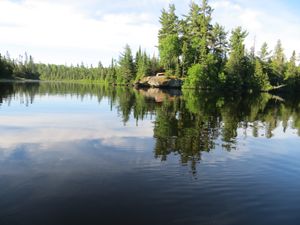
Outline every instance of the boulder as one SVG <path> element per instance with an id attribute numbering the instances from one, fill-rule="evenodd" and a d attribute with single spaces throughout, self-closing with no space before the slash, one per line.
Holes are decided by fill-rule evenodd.
<path id="1" fill-rule="evenodd" d="M 140 80 L 135 84 L 136 86 L 145 87 L 164 88 L 181 88 L 183 84 L 183 80 L 176 78 L 169 77 L 165 76 L 147 76 L 149 77 L 145 77 Z"/>

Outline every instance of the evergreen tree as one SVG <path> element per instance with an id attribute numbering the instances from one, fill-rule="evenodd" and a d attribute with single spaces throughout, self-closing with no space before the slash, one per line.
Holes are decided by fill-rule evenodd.
<path id="1" fill-rule="evenodd" d="M 154 54 L 150 60 L 150 75 L 152 76 L 156 74 L 157 73 L 162 71 L 162 68 L 160 66 L 159 60 Z"/>
<path id="2" fill-rule="evenodd" d="M 238 27 L 232 31 L 232 34 L 230 40 L 230 55 L 225 69 L 227 77 L 227 85 L 231 88 L 241 88 L 241 85 L 243 85 L 243 77 L 245 74 L 246 59 L 244 42 L 246 37 L 248 36 L 247 31 L 243 31 L 241 27 Z"/>
<path id="3" fill-rule="evenodd" d="M 176 9 L 175 5 L 174 4 L 170 4 L 169 6 L 169 10 L 167 12 L 164 8 L 162 11 L 161 17 L 160 17 L 159 21 L 161 25 L 161 29 L 159 31 L 158 38 L 159 40 L 163 39 L 169 35 L 174 35 L 178 34 L 178 18 L 175 13 Z"/>
<path id="4" fill-rule="evenodd" d="M 263 66 L 260 60 L 261 59 L 256 58 L 255 62 L 254 79 L 255 77 L 254 82 L 255 80 L 254 87 L 255 85 L 258 90 L 266 91 L 269 90 L 271 86 L 269 80 L 268 81 L 268 76 L 264 71 Z"/>
<path id="5" fill-rule="evenodd" d="M 7 61 L 7 59 L 0 54 L 0 79 L 3 78 L 12 78 L 13 71 L 13 67 L 12 64 Z"/>
<path id="6" fill-rule="evenodd" d="M 186 76 L 187 74 L 188 68 L 192 66 L 194 62 L 194 52 L 192 48 L 192 44 L 189 30 L 190 30 L 187 19 L 185 19 L 179 21 L 179 31 L 180 35 L 181 53 L 181 66 L 180 64 L 181 72 L 181 76 Z"/>
<path id="7" fill-rule="evenodd" d="M 136 55 L 141 54 L 138 59 L 137 61 L 136 68 L 136 76 L 135 81 L 137 81 L 144 77 L 144 76 L 148 76 L 151 75 L 151 62 L 146 52 L 141 52 Z"/>
<path id="8" fill-rule="evenodd" d="M 283 50 L 282 44 L 280 40 L 279 39 L 275 47 L 273 56 L 272 57 L 271 67 L 272 69 L 272 74 L 271 81 L 273 85 L 281 85 L 284 79 L 285 61 L 284 48 Z"/>
<path id="9" fill-rule="evenodd" d="M 218 73 L 216 70 L 216 61 L 210 51 L 211 51 L 213 40 L 211 20 L 212 8 L 208 4 L 208 0 L 203 0 L 201 5 L 192 2 L 190 6 L 190 12 L 186 18 L 186 22 L 188 29 L 189 35 L 187 39 L 190 40 L 185 42 L 182 50 L 185 54 L 191 54 L 191 56 L 184 58 L 191 58 L 193 62 L 188 71 L 188 76 L 185 82 L 185 87 L 192 87 L 211 88 L 216 81 Z M 190 46 L 187 44 L 190 43 Z"/>
<path id="10" fill-rule="evenodd" d="M 190 40 L 191 49 L 188 54 L 192 54 L 193 64 L 200 63 L 206 63 L 208 52 L 209 54 L 209 45 L 211 38 L 211 33 L 212 29 L 211 20 L 212 8 L 208 4 L 208 0 L 202 0 L 202 4 L 200 6 L 193 1 L 190 6 L 190 11 L 186 18 L 186 22 L 188 29 L 188 37 Z"/>
<path id="11" fill-rule="evenodd" d="M 297 59 L 296 57 L 296 53 L 294 50 L 293 52 L 289 62 L 287 64 L 287 68 L 285 74 L 285 80 L 287 80 L 288 84 L 293 85 L 295 85 L 299 78 L 299 72 L 296 63 Z"/>
<path id="12" fill-rule="evenodd" d="M 116 66 L 115 66 L 116 64 L 114 59 L 112 59 L 110 67 L 109 66 L 108 71 L 106 77 L 106 82 L 116 84 L 117 80 L 117 75 Z"/>
<path id="13" fill-rule="evenodd" d="M 213 11 L 211 7 L 208 3 L 208 0 L 202 0 L 202 3 L 200 7 L 200 28 L 201 26 L 200 35 L 200 61 L 198 62 L 206 63 L 208 57 L 209 51 L 209 44 L 211 43 L 212 37 L 212 30 L 213 26 L 211 24 L 212 17 L 212 13 Z"/>
<path id="14" fill-rule="evenodd" d="M 223 68 L 225 64 L 226 60 L 226 55 L 228 48 L 227 34 L 228 34 L 225 30 L 225 28 L 217 23 L 217 24 L 214 25 L 212 32 L 212 38 L 211 49 L 212 53 L 216 59 L 217 61 L 217 67 L 219 73 Z"/>
<path id="15" fill-rule="evenodd" d="M 124 49 L 124 51 L 120 57 L 119 62 L 119 66 L 117 79 L 117 83 L 122 84 L 127 84 L 133 81 L 135 77 L 135 71 L 132 53 L 131 49 L 129 45 L 126 45 Z"/>
<path id="16" fill-rule="evenodd" d="M 160 56 L 161 62 L 164 67 L 167 71 L 170 74 L 174 75 L 176 68 L 176 66 L 179 62 L 180 50 L 181 50 L 180 46 L 179 35 L 178 18 L 175 13 L 176 8 L 174 4 L 170 4 L 169 7 L 169 11 L 164 10 L 163 8 L 162 13 L 162 14 L 160 18 L 161 28 L 159 31 L 158 40 L 159 38 L 159 47 L 158 45 Z"/>
<path id="17" fill-rule="evenodd" d="M 268 50 L 268 46 L 266 42 L 265 41 L 261 47 L 259 54 L 259 58 L 262 59 L 260 60 L 266 63 L 269 62 L 270 58 L 271 51 Z"/>
<path id="18" fill-rule="evenodd" d="M 177 35 L 170 35 L 160 40 L 159 44 L 159 48 L 160 58 L 162 64 L 165 69 L 169 74 L 174 75 L 176 69 L 176 65 L 178 64 L 180 52 L 180 48 L 179 39 Z"/>

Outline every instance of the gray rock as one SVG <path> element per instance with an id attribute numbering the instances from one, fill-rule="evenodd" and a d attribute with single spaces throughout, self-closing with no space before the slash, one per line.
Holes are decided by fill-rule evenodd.
<path id="1" fill-rule="evenodd" d="M 176 78 L 172 78 L 165 76 L 149 76 L 143 78 L 134 85 L 144 87 L 167 88 L 181 88 L 183 84 L 183 81 L 180 79 Z"/>

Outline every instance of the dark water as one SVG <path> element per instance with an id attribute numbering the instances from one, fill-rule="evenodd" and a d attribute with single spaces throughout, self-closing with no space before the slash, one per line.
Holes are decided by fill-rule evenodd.
<path id="1" fill-rule="evenodd" d="M 39 84 L 9 84 L 1 83 L 0 91 L 0 225 L 7 225 L 94 225 L 127 224 L 131 225 L 202 224 L 234 224 L 238 225 L 269 224 L 300 224 L 300 98 L 284 96 L 273 96 L 268 94 L 244 96 L 228 96 L 199 93 L 193 91 L 164 93 L 153 89 L 148 91 L 87 85 L 43 83 Z"/>

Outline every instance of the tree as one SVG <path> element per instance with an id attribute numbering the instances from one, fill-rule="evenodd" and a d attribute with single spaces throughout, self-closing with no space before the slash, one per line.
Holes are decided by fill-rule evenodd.
<path id="1" fill-rule="evenodd" d="M 188 69 L 188 76 L 186 80 L 185 79 L 185 84 L 184 84 L 186 88 L 206 88 L 209 86 L 208 79 L 208 74 L 206 69 L 203 65 L 198 63 L 199 64 L 195 64 Z"/>
<path id="2" fill-rule="evenodd" d="M 260 58 L 262 62 L 267 63 L 270 59 L 270 57 L 271 51 L 268 50 L 268 46 L 266 42 L 265 41 L 261 47 L 259 54 L 259 58 Z"/>
<path id="3" fill-rule="evenodd" d="M 299 72 L 296 63 L 297 59 L 296 57 L 296 53 L 297 52 L 293 51 L 292 55 L 288 63 L 287 64 L 287 68 L 285 74 L 285 81 L 286 79 L 288 83 L 292 85 L 295 85 L 299 78 Z"/>
<path id="4" fill-rule="evenodd" d="M 161 62 L 164 67 L 168 73 L 173 74 L 175 73 L 176 66 L 178 62 L 179 58 L 180 50 L 179 40 L 177 35 L 169 35 L 161 40 L 160 42 L 159 49 Z"/>
<path id="5" fill-rule="evenodd" d="M 12 78 L 13 71 L 13 67 L 12 64 L 7 61 L 5 57 L 3 57 L 0 53 L 0 78 Z"/>
<path id="6" fill-rule="evenodd" d="M 159 30 L 158 39 L 160 40 L 171 34 L 178 34 L 178 18 L 175 13 L 176 9 L 175 5 L 174 4 L 170 4 L 169 6 L 169 10 L 167 12 L 164 8 L 162 11 L 161 17 L 160 17 L 159 21 L 161 25 L 161 29 Z"/>
<path id="7" fill-rule="evenodd" d="M 262 63 L 261 63 L 260 59 L 256 58 L 255 62 L 254 79 L 255 82 L 254 87 L 255 85 L 258 90 L 266 91 L 269 90 L 271 86 L 268 77 L 268 75 L 264 72 Z"/>
<path id="8" fill-rule="evenodd" d="M 200 44 L 200 62 L 206 62 L 209 52 L 209 43 L 211 42 L 212 36 L 212 27 L 211 23 L 212 17 L 212 13 L 213 11 L 211 7 L 208 3 L 208 0 L 202 0 L 202 3 L 200 7 L 200 27 L 201 25 L 200 35 L 201 39 Z"/>
<path id="9" fill-rule="evenodd" d="M 115 66 L 116 64 L 114 59 L 112 59 L 110 66 L 108 69 L 108 71 L 106 77 L 106 81 L 109 83 L 114 83 L 114 85 L 117 81 L 117 75 L 116 66 Z"/>
<path id="10" fill-rule="evenodd" d="M 133 58 L 131 49 L 129 45 L 126 45 L 124 49 L 124 51 L 121 55 L 119 61 L 119 67 L 117 79 L 117 83 L 122 84 L 127 84 L 131 82 L 135 78 L 135 74 Z"/>
<path id="11" fill-rule="evenodd" d="M 186 76 L 187 74 L 188 69 L 194 62 L 194 51 L 192 48 L 191 40 L 188 23 L 187 19 L 183 20 L 180 20 L 179 23 L 180 36 L 181 52 L 181 66 L 180 64 L 181 70 L 181 76 Z"/>
<path id="12" fill-rule="evenodd" d="M 194 64 L 199 63 L 205 63 L 209 52 L 209 45 L 211 38 L 211 33 L 212 29 L 211 20 L 212 8 L 208 4 L 208 0 L 202 0 L 202 4 L 200 6 L 193 1 L 190 6 L 190 11 L 186 18 L 186 22 L 188 29 L 188 35 L 190 40 L 191 50 L 189 53 L 192 54 L 193 62 Z"/>
<path id="13" fill-rule="evenodd" d="M 188 87 L 193 87 L 210 88 L 216 80 L 218 74 L 215 69 L 216 60 L 214 58 L 211 52 L 212 44 L 213 43 L 212 32 L 213 27 L 211 24 L 211 15 L 213 10 L 208 4 L 208 0 L 203 0 L 201 5 L 192 2 L 190 6 L 190 11 L 186 18 L 186 22 L 188 29 L 188 35 L 183 45 L 184 59 L 188 59 L 193 61 L 188 70 L 188 75 L 185 86 Z"/>
<path id="14" fill-rule="evenodd" d="M 161 28 L 159 31 L 158 40 L 159 38 L 159 45 L 158 47 L 160 55 L 161 62 L 164 67 L 167 71 L 169 73 L 174 75 L 176 69 L 176 65 L 179 63 L 180 49 L 179 33 L 178 22 L 178 18 L 175 13 L 176 8 L 174 4 L 170 4 L 169 7 L 169 11 L 164 10 L 163 8 L 162 13 L 162 14 L 160 18 Z"/>
<path id="15" fill-rule="evenodd" d="M 161 72 L 161 68 L 160 65 L 159 60 L 154 54 L 150 60 L 150 75 L 154 75 L 158 72 Z"/>
<path id="16" fill-rule="evenodd" d="M 219 73 L 223 68 L 225 64 L 226 60 L 226 55 L 228 48 L 227 34 L 228 34 L 225 30 L 225 28 L 217 23 L 217 24 L 214 25 L 212 32 L 212 38 L 211 49 L 212 53 L 216 59 L 217 61 L 217 67 Z"/>
<path id="17" fill-rule="evenodd" d="M 271 64 L 272 72 L 271 82 L 273 85 L 277 85 L 282 84 L 282 83 L 284 79 L 285 61 L 284 48 L 283 50 L 282 44 L 280 40 L 279 39 L 275 47 L 273 57 L 272 55 L 272 60 Z"/>
<path id="18" fill-rule="evenodd" d="M 142 77 L 151 75 L 151 63 L 149 58 L 146 52 L 141 52 L 137 54 L 137 55 L 141 54 L 136 62 L 136 76 L 135 80 L 137 81 L 142 78 Z"/>
<path id="19" fill-rule="evenodd" d="M 246 30 L 245 32 L 241 27 L 238 27 L 232 31 L 232 34 L 230 40 L 230 55 L 227 63 L 226 64 L 225 69 L 227 77 L 227 85 L 232 86 L 229 88 L 240 88 L 243 83 L 243 76 L 245 75 L 246 69 L 245 70 L 246 65 L 245 48 L 244 41 L 248 34 Z"/>

